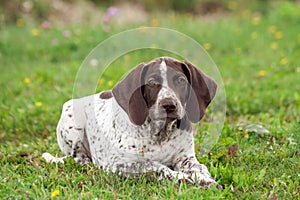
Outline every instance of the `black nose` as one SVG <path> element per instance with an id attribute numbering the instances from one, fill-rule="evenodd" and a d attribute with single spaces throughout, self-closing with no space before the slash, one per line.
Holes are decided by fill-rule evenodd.
<path id="1" fill-rule="evenodd" d="M 167 113 L 172 113 L 176 111 L 177 109 L 177 107 L 176 102 L 171 99 L 165 99 L 161 101 L 159 105 L 161 106 L 159 107 Z"/>

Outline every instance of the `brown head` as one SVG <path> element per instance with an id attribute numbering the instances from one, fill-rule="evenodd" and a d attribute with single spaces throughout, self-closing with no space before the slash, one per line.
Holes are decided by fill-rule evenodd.
<path id="1" fill-rule="evenodd" d="M 151 120 L 174 119 L 180 120 L 185 119 L 191 122 L 195 123 L 201 120 L 207 107 L 215 95 L 217 86 L 213 80 L 207 76 L 191 63 L 186 61 L 182 62 L 168 57 L 161 57 L 149 62 L 149 63 L 139 65 L 135 68 L 122 80 L 113 88 L 112 93 L 118 103 L 128 115 L 131 121 L 137 125 L 143 125 L 148 116 Z"/>

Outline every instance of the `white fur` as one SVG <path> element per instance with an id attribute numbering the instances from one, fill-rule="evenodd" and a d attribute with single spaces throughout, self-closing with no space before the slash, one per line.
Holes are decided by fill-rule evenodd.
<path id="1" fill-rule="evenodd" d="M 59 146 L 62 151 L 67 157 L 72 156 L 77 163 L 85 164 L 92 161 L 96 167 L 101 167 L 106 170 L 123 174 L 130 173 L 134 175 L 141 173 L 157 171 L 159 179 L 171 179 L 184 180 L 192 183 L 196 183 L 207 187 L 216 183 L 211 177 L 206 167 L 198 162 L 195 156 L 194 147 L 193 130 L 182 130 L 173 125 L 173 121 L 167 129 L 161 129 L 166 124 L 161 124 L 154 120 L 146 120 L 144 124 L 140 126 L 132 124 L 127 114 L 119 105 L 114 97 L 107 99 L 101 99 L 98 94 L 78 99 L 72 99 L 64 104 L 61 116 L 57 128 L 57 137 Z M 164 98 L 175 98 L 181 110 L 183 109 L 173 90 L 168 86 L 167 79 L 167 67 L 164 60 L 160 66 L 161 75 L 164 79 L 163 86 L 158 95 L 157 101 L 152 109 L 157 109 L 157 105 L 160 100 Z M 47 162 L 63 162 L 63 158 L 54 157 L 47 153 L 43 155 Z"/>
<path id="2" fill-rule="evenodd" d="M 167 76 L 167 67 L 165 62 L 164 59 L 163 59 L 160 65 L 160 71 L 162 79 L 163 79 L 162 86 L 168 88 L 169 86 L 168 87 Z"/>
<path id="3" fill-rule="evenodd" d="M 176 104 L 177 104 L 178 108 L 177 112 L 179 116 L 179 118 L 181 118 L 185 115 L 185 111 L 180 101 L 176 95 L 173 89 L 169 87 L 168 82 L 167 76 L 167 72 L 168 68 L 164 60 L 163 60 L 160 65 L 160 71 L 162 79 L 163 79 L 162 83 L 162 87 L 158 94 L 157 100 L 150 110 L 150 114 L 152 115 L 154 115 L 150 117 L 156 119 L 154 118 L 158 115 L 159 109 L 159 102 L 163 101 L 162 100 L 167 98 L 175 100 Z M 170 70 L 172 70 L 171 68 Z"/>

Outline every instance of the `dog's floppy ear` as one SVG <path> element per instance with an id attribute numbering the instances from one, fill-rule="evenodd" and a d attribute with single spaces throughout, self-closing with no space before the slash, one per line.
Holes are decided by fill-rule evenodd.
<path id="1" fill-rule="evenodd" d="M 190 83 L 191 87 L 190 90 L 190 95 L 186 105 L 186 113 L 188 117 L 191 122 L 195 123 L 201 120 L 205 113 L 205 111 L 207 107 L 215 96 L 217 88 L 215 81 L 210 78 L 202 72 L 190 62 L 184 61 L 183 63 L 186 65 L 190 74 Z"/>
<path id="2" fill-rule="evenodd" d="M 127 114 L 132 122 L 137 125 L 142 125 L 145 121 L 148 114 L 148 109 L 145 101 L 143 97 L 142 92 L 141 78 L 142 74 L 145 64 L 141 64 L 128 73 L 127 76 L 116 85 L 112 90 L 112 92 L 115 98 L 118 103 L 123 109 Z"/>

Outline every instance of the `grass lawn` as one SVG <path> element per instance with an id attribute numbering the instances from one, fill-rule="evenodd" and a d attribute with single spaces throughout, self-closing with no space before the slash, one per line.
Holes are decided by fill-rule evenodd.
<path id="1" fill-rule="evenodd" d="M 53 26 L 49 29 L 44 29 L 39 25 L 35 25 L 20 21 L 15 25 L 0 26 L 0 145 L 0 199 L 48 199 L 52 196 L 63 199 L 96 199 L 171 199 L 205 199 L 209 198 L 238 199 L 300 199 L 300 83 L 300 8 L 294 12 L 287 12 L 278 4 L 272 11 L 264 15 L 259 15 L 247 10 L 214 19 L 194 17 L 187 15 L 168 14 L 150 17 L 148 24 L 132 24 L 125 27 L 120 27 L 112 23 L 110 33 L 106 32 L 100 27 L 93 28 L 81 25 Z M 207 166 L 214 177 L 224 187 L 223 191 L 184 184 L 178 185 L 172 182 L 149 181 L 144 177 L 134 180 L 106 174 L 91 165 L 81 166 L 76 164 L 70 159 L 64 164 L 48 164 L 40 157 L 45 151 L 62 156 L 57 144 L 55 130 L 63 103 L 72 97 L 73 86 L 77 71 L 85 57 L 99 43 L 112 35 L 131 28 L 142 26 L 150 26 L 155 25 L 173 29 L 188 35 L 204 46 L 219 68 L 225 85 L 227 100 L 227 116 L 220 138 L 208 155 L 201 155 L 197 144 L 196 149 L 198 159 Z M 112 88 L 126 71 L 126 67 L 132 67 L 139 63 L 166 54 L 164 51 L 144 50 L 131 53 L 120 57 L 112 66 L 122 66 L 117 70 L 105 73 L 97 90 Z M 196 135 L 196 141 L 201 141 L 201 133 L 205 132 L 209 124 L 207 120 L 203 120 Z M 239 148 L 230 154 L 230 147 L 236 144 Z"/>

